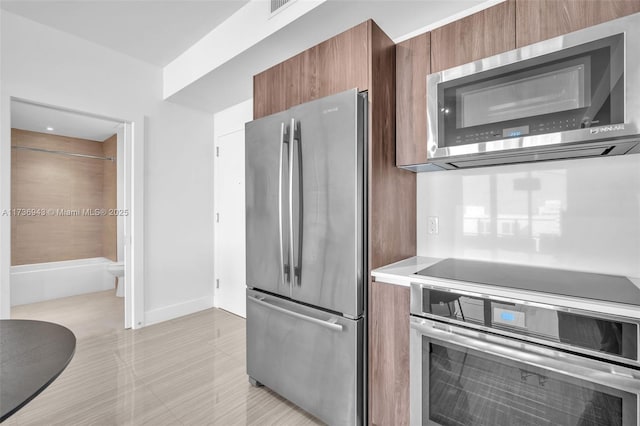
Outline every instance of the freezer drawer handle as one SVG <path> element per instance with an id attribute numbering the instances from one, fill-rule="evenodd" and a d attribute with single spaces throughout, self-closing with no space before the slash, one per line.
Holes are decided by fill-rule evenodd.
<path id="1" fill-rule="evenodd" d="M 328 320 L 322 320 L 285 309 L 267 302 L 262 298 L 255 297 L 250 295 L 247 299 L 255 303 L 276 311 L 316 324 L 335 331 L 342 331 L 344 326 L 336 323 L 337 319 L 336 317 L 333 317 Z"/>

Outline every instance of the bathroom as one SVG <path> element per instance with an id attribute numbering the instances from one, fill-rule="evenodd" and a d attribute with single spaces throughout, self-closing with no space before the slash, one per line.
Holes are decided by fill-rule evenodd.
<path id="1" fill-rule="evenodd" d="M 101 317 L 115 328 L 123 328 L 125 283 L 124 279 L 123 220 L 128 213 L 123 207 L 123 123 L 12 99 L 11 106 L 11 209 L 8 213 L 11 217 L 11 262 L 10 285 L 12 316 L 46 319 L 39 316 L 45 306 L 55 310 L 68 309 L 70 305 L 81 305 L 83 309 L 94 312 L 107 309 L 115 315 Z"/>

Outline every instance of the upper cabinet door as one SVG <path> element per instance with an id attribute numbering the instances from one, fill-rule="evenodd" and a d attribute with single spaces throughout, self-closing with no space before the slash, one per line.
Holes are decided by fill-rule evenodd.
<path id="1" fill-rule="evenodd" d="M 369 89 L 368 73 L 369 69 L 367 65 L 369 56 L 369 35 L 370 21 L 364 22 L 318 45 L 317 97 L 321 98 L 346 91 L 355 87 L 361 92 Z"/>
<path id="2" fill-rule="evenodd" d="M 369 90 L 369 66 L 370 46 L 369 34 L 372 24 L 371 20 L 365 22 L 304 51 L 297 55 L 254 76 L 254 119 L 277 113 L 306 102 L 338 93 L 356 87 L 361 91 Z"/>
<path id="3" fill-rule="evenodd" d="M 516 25 L 517 33 L 516 40 L 518 48 L 524 46 L 571 32 L 617 18 L 638 12 L 640 12 L 640 0 L 516 0 Z"/>
<path id="4" fill-rule="evenodd" d="M 426 102 L 426 77 L 431 72 L 430 61 L 431 48 L 430 43 L 430 33 L 424 33 L 396 45 L 396 164 L 400 166 L 425 163 L 427 161 Z"/>
<path id="5" fill-rule="evenodd" d="M 515 0 L 507 0 L 507 1 L 431 31 L 431 72 L 437 72 L 460 65 L 511 50 L 515 48 Z"/>

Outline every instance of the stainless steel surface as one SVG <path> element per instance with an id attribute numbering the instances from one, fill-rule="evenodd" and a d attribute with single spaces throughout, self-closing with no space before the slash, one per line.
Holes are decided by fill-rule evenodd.
<path id="1" fill-rule="evenodd" d="M 325 320 L 301 314 L 297 312 L 279 307 L 266 301 L 264 296 L 247 296 L 247 301 L 249 301 L 279 312 L 284 313 L 298 319 L 310 322 L 335 331 L 342 331 L 343 329 L 342 325 L 337 324 L 338 316 L 331 314 L 325 314 L 324 316 L 330 318 Z"/>
<path id="2" fill-rule="evenodd" d="M 291 152 L 291 169 L 294 183 L 292 193 L 293 238 L 290 250 L 297 257 L 293 263 L 297 271 L 298 279 L 297 285 L 292 285 L 292 299 L 355 317 L 362 315 L 364 302 L 362 268 L 364 254 L 362 248 L 364 198 L 364 164 L 362 129 L 364 124 L 358 114 L 358 95 L 355 89 L 292 108 L 291 115 L 295 117 L 294 147 Z"/>
<path id="3" fill-rule="evenodd" d="M 637 95 L 640 91 L 640 53 L 640 13 L 629 16 L 544 41 L 494 56 L 429 75 L 427 79 L 427 139 L 429 165 L 414 165 L 406 168 L 416 171 L 434 171 L 434 166 L 446 169 L 451 169 L 544 160 L 571 158 L 590 155 L 617 155 L 640 152 L 640 100 Z M 518 137 L 494 141 L 450 147 L 443 147 L 438 144 L 438 84 L 579 45 L 620 33 L 625 33 L 625 73 L 624 92 L 625 114 L 624 123 L 538 135 Z M 595 151 L 571 151 L 577 146 L 583 148 L 601 148 Z M 614 150 L 604 151 L 608 146 L 615 146 Z"/>
<path id="4" fill-rule="evenodd" d="M 364 312 L 366 259 L 364 240 L 366 236 L 365 171 L 366 97 L 353 90 L 300 105 L 282 113 L 246 124 L 247 245 L 247 372 L 251 380 L 261 383 L 330 424 L 366 424 L 366 344 Z"/>
<path id="5" fill-rule="evenodd" d="M 442 287 L 420 283 L 411 283 L 410 314 L 440 321 L 475 329 L 484 332 L 496 333 L 507 337 L 526 340 L 535 343 L 554 346 L 558 348 L 633 366 L 640 367 L 639 352 L 636 348 L 636 355 L 635 359 L 624 358 L 619 356 L 564 343 L 556 340 L 551 341 L 547 338 L 537 337 L 533 335 L 527 335 L 517 331 L 510 331 L 503 329 L 488 327 L 478 323 L 462 322 L 455 319 L 437 316 L 424 312 L 422 304 L 423 296 L 422 289 L 432 289 L 449 292 L 453 295 L 465 295 L 513 305 L 520 305 L 534 307 L 557 312 L 563 312 L 597 318 L 609 321 L 620 321 L 637 325 L 636 336 L 636 342 L 640 342 L 640 319 L 625 317 L 597 312 L 559 306 L 551 304 L 544 304 L 528 301 L 521 298 L 510 298 L 491 295 L 490 291 L 485 293 L 449 289 L 444 283 Z"/>
<path id="6" fill-rule="evenodd" d="M 280 113 L 247 123 L 245 127 L 246 222 L 246 280 L 248 288 L 259 288 L 273 293 L 290 296 L 290 289 L 283 274 L 280 245 L 281 234 L 279 227 L 281 208 L 278 197 L 282 187 L 288 187 L 288 180 L 281 182 L 287 174 L 280 174 L 280 162 L 281 142 L 279 135 L 282 130 L 282 123 L 286 123 L 288 118 L 286 113 Z M 288 223 L 289 217 L 283 217 L 284 223 Z M 283 235 L 283 241 L 288 241 L 288 235 Z M 287 252 L 285 258 L 289 258 Z"/>
<path id="7" fill-rule="evenodd" d="M 566 352 L 492 335 L 479 331 L 471 330 L 421 318 L 410 317 L 410 348 L 411 382 L 410 387 L 411 425 L 423 425 L 423 401 L 429 390 L 423 388 L 423 368 L 429 368 L 429 361 L 423 358 L 422 337 L 427 337 L 430 341 L 441 342 L 477 351 L 510 364 L 536 367 L 562 376 L 571 377 L 601 387 L 631 393 L 636 399 L 633 409 L 636 420 L 639 416 L 638 400 L 640 396 L 640 371 L 578 356 Z M 625 422 L 624 426 L 633 424 Z"/>
<path id="8" fill-rule="evenodd" d="M 640 394 L 640 371 L 633 369 L 602 362 L 541 346 L 526 343 L 452 325 L 443 324 L 435 321 L 411 317 L 410 328 L 419 334 L 506 359 L 516 360 L 520 363 L 538 367 L 591 382 L 634 393 Z"/>
<path id="9" fill-rule="evenodd" d="M 338 317 L 336 324 L 343 328 L 340 332 L 309 321 L 292 321 L 291 315 L 251 301 L 247 306 L 247 373 L 252 379 L 261 383 L 295 403 L 327 423 L 332 425 L 363 424 L 364 391 L 362 374 L 364 319 L 354 320 Z M 306 306 L 248 289 L 246 294 L 248 298 L 263 297 L 265 302 L 294 313 L 312 317 L 326 317 L 327 313 Z"/>
<path id="10" fill-rule="evenodd" d="M 448 258 L 415 273 L 424 276 L 459 281 L 554 294 L 640 306 L 640 289 L 636 286 L 626 277 L 607 274 L 594 273 L 494 262 Z"/>

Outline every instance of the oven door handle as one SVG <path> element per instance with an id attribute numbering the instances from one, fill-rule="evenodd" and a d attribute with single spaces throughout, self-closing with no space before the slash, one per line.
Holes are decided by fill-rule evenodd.
<path id="1" fill-rule="evenodd" d="M 640 395 L 640 372 L 628 368 L 583 357 L 513 339 L 506 338 L 474 330 L 454 326 L 420 318 L 411 317 L 410 325 L 412 330 L 423 336 L 509 360 L 555 372 L 561 375 L 571 376 L 576 378 Z"/>

